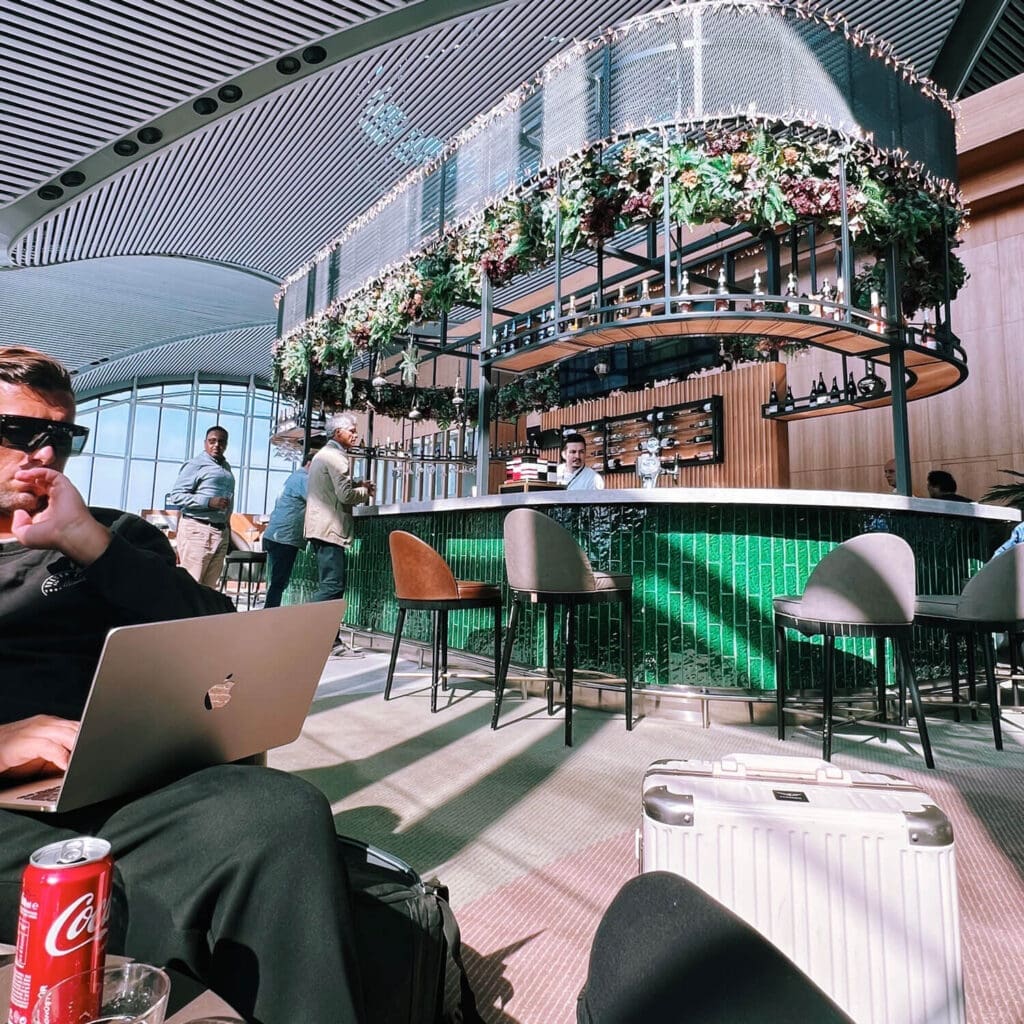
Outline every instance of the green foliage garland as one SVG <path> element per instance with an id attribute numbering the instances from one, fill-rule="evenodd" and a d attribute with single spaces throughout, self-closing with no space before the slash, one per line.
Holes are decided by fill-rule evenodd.
<path id="1" fill-rule="evenodd" d="M 839 160 L 846 158 L 848 223 L 857 252 L 877 261 L 856 279 L 853 300 L 863 307 L 870 289 L 878 286 L 889 244 L 897 243 L 903 312 L 938 304 L 944 297 L 944 265 L 949 267 L 951 299 L 967 277 L 954 251 L 964 214 L 957 197 L 932 195 L 904 169 L 896 170 L 882 153 L 864 145 L 833 139 L 814 141 L 780 138 L 763 127 L 741 124 L 707 132 L 698 141 L 683 137 L 666 144 L 656 135 L 638 135 L 612 145 L 598 145 L 567 159 L 559 166 L 559 183 L 551 176 L 493 205 L 470 224 L 445 236 L 438 244 L 289 332 L 275 345 L 274 364 L 279 386 L 297 387 L 307 376 L 310 360 L 317 371 L 332 367 L 347 377 L 352 358 L 359 352 L 383 353 L 395 339 L 421 323 L 437 320 L 457 303 L 478 304 L 483 273 L 498 286 L 551 260 L 558 217 L 565 252 L 597 247 L 623 229 L 662 217 L 666 177 L 672 223 L 693 227 L 716 221 L 744 223 L 755 234 L 800 222 L 835 228 L 840 222 Z M 359 382 L 348 381 L 347 388 L 357 395 Z"/>

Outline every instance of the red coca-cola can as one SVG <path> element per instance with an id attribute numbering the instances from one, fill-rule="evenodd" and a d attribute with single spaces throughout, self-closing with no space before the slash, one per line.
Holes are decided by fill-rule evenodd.
<path id="1" fill-rule="evenodd" d="M 104 963 L 110 907 L 113 862 L 109 841 L 92 837 L 79 837 L 49 844 L 34 852 L 23 874 L 14 968 L 8 1024 L 28 1024 L 40 992 L 74 975 L 101 968 Z M 85 978 L 81 998 L 83 1012 L 95 1012 L 99 1004 L 99 989 Z"/>

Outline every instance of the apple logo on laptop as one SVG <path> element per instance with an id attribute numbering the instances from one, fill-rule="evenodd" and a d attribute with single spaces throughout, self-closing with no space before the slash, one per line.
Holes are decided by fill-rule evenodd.
<path id="1" fill-rule="evenodd" d="M 229 673 L 223 681 L 210 687 L 204 697 L 204 705 L 207 710 L 217 710 L 225 707 L 231 699 L 231 691 L 235 684 L 232 678 L 233 674 Z"/>

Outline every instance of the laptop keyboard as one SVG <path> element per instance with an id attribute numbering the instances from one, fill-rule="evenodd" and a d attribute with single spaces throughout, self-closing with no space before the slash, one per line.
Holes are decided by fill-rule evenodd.
<path id="1" fill-rule="evenodd" d="M 59 796 L 62 787 L 61 783 L 49 788 L 23 795 L 17 798 L 18 800 L 29 801 L 50 801 L 54 800 Z"/>

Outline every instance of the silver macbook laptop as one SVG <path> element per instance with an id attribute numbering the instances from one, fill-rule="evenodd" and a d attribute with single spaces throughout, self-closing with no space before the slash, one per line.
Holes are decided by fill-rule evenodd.
<path id="1" fill-rule="evenodd" d="M 120 627 L 107 634 L 68 767 L 63 776 L 37 779 L 0 789 L 0 807 L 36 811 L 63 812 L 126 794 L 147 791 L 201 768 L 238 760 L 293 741 L 301 731 L 344 612 L 344 600 Z"/>

